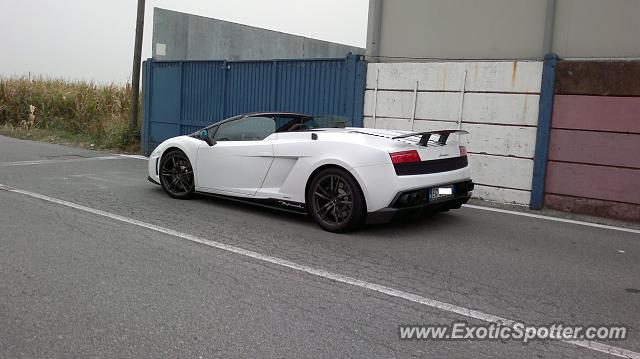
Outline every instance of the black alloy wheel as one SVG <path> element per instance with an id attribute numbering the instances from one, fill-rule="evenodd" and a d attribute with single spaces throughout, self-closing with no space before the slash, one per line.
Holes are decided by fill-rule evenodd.
<path id="1" fill-rule="evenodd" d="M 345 232 L 354 229 L 362 224 L 366 215 L 366 208 L 364 198 L 360 188 L 355 180 L 347 171 L 337 168 L 329 168 L 318 173 L 312 181 L 307 194 L 307 202 L 309 205 L 309 212 L 316 222 L 323 228 L 329 231 L 336 232 Z"/>
<path id="2" fill-rule="evenodd" d="M 172 198 L 185 199 L 191 196 L 195 190 L 193 169 L 187 156 L 183 152 L 175 150 L 163 156 L 160 165 L 160 181 L 163 188 Z"/>

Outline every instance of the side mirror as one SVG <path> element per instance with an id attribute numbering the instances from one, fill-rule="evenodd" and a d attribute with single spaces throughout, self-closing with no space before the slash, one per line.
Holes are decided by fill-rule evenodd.
<path id="1" fill-rule="evenodd" d="M 198 138 L 206 142 L 209 146 L 213 146 L 213 144 L 210 138 L 209 138 L 207 129 L 203 129 L 199 132 L 198 137 Z"/>

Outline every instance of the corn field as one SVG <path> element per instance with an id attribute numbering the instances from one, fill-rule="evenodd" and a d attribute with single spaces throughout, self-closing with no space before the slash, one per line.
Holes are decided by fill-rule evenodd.
<path id="1" fill-rule="evenodd" d="M 51 130 L 89 138 L 102 148 L 132 149 L 139 143 L 139 131 L 130 131 L 129 126 L 131 86 L 101 85 L 86 82 L 39 78 L 33 79 L 21 77 L 0 79 L 0 125 L 28 130 L 33 129 Z"/>

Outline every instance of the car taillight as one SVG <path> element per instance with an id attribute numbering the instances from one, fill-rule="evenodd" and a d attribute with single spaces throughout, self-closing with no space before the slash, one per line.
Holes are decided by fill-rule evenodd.
<path id="1" fill-rule="evenodd" d="M 460 155 L 461 157 L 466 156 L 467 156 L 467 151 L 465 146 L 459 146 L 460 151 Z"/>
<path id="2" fill-rule="evenodd" d="M 418 153 L 415 149 L 410 151 L 405 151 L 390 153 L 391 160 L 393 164 L 407 163 L 414 162 L 420 162 L 420 158 Z"/>

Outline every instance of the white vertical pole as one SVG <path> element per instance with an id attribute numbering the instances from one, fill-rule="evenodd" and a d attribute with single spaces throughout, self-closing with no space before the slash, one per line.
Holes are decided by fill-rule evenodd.
<path id="1" fill-rule="evenodd" d="M 373 114 L 373 128 L 376 128 L 377 110 L 377 101 L 378 91 L 379 73 L 379 69 L 380 68 L 376 69 L 376 78 L 374 92 L 374 102 L 373 107 L 374 105 Z"/>
<path id="2" fill-rule="evenodd" d="M 416 112 L 417 101 L 418 81 L 416 81 L 414 89 L 413 105 L 411 121 L 411 131 L 415 130 L 414 129 L 414 125 Z"/>
<path id="3" fill-rule="evenodd" d="M 467 71 L 465 69 L 463 76 L 462 84 L 461 88 L 460 97 L 460 105 L 459 109 L 458 126 L 458 130 L 461 130 L 462 123 L 463 119 L 463 115 L 464 101 L 466 86 L 467 75 Z M 458 142 L 460 142 L 460 133 L 458 133 Z"/>

